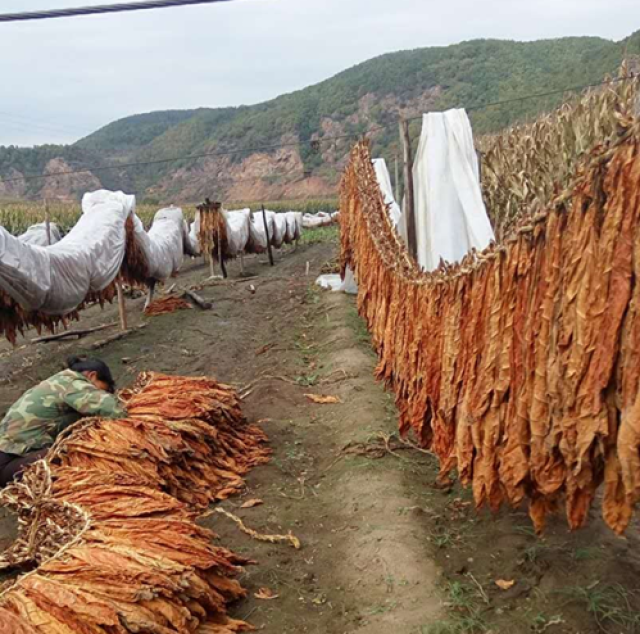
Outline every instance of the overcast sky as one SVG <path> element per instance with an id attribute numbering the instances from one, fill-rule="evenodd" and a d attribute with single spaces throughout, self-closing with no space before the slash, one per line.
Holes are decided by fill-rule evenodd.
<path id="1" fill-rule="evenodd" d="M 132 114 L 155 110 L 252 104 L 313 84 L 355 64 L 386 52 L 454 43 L 474 38 L 496 38 L 526 40 L 574 35 L 591 35 L 619 40 L 640 28 L 640 0 L 238 0 L 228 3 L 103 16 L 83 17 L 37 22 L 0 24 L 0 146 L 71 142 L 116 119 Z M 1 0 L 0 13 L 103 4 L 117 0 Z"/>

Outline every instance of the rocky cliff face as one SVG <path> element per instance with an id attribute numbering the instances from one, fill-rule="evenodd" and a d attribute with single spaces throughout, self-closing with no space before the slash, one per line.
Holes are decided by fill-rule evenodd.
<path id="1" fill-rule="evenodd" d="M 321 170 L 306 173 L 300 150 L 294 146 L 281 148 L 269 153 L 253 153 L 239 160 L 229 156 L 213 157 L 195 162 L 190 166 L 172 172 L 155 186 L 148 190 L 147 194 L 158 200 L 183 200 L 194 201 L 208 196 L 230 201 L 245 201 L 337 197 L 340 174 L 348 159 L 353 138 L 334 143 L 323 142 L 320 147 L 323 166 Z M 343 137 L 356 127 L 370 132 L 370 137 L 374 142 L 387 130 L 379 130 L 372 116 L 372 110 L 376 108 L 387 113 L 390 121 L 394 121 L 401 117 L 412 118 L 430 110 L 441 95 L 442 88 L 436 87 L 411 100 L 403 101 L 392 95 L 379 97 L 374 94 L 366 94 L 360 99 L 358 111 L 343 121 L 327 117 L 322 120 L 322 134 L 326 137 Z M 297 136 L 285 135 L 280 138 L 280 143 L 284 145 L 298 142 Z"/>
<path id="2" fill-rule="evenodd" d="M 52 175 L 43 180 L 43 184 L 40 190 L 40 197 L 44 199 L 61 200 L 78 200 L 84 193 L 102 188 L 102 184 L 98 178 L 90 172 L 86 172 L 70 174 L 65 173 L 76 171 L 63 158 L 57 158 L 49 161 L 46 166 L 44 173 Z"/>

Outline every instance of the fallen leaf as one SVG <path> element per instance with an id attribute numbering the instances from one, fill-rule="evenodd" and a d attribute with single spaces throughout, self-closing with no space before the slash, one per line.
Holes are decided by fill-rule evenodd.
<path id="1" fill-rule="evenodd" d="M 495 583 L 499 588 L 506 591 L 513 587 L 516 583 L 515 580 L 504 580 L 500 579 L 495 582 Z"/>
<path id="2" fill-rule="evenodd" d="M 264 504 L 263 500 L 259 499 L 251 499 L 242 504 L 240 508 L 245 509 L 247 509 Z"/>
<path id="3" fill-rule="evenodd" d="M 305 397 L 312 402 L 318 404 L 335 404 L 342 403 L 341 399 L 335 396 L 327 396 L 312 394 L 305 394 Z"/>
<path id="4" fill-rule="evenodd" d="M 255 353 L 256 357 L 266 353 L 267 352 L 276 345 L 274 344 L 276 343 L 270 343 L 265 345 L 258 349 Z"/>
<path id="5" fill-rule="evenodd" d="M 255 599 L 266 600 L 271 600 L 275 599 L 279 597 L 279 595 L 273 593 L 269 588 L 263 587 L 258 590 L 254 595 Z"/>

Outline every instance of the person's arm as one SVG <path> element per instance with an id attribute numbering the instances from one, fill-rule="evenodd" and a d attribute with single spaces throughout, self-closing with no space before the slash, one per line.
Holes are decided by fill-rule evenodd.
<path id="1" fill-rule="evenodd" d="M 108 418 L 122 418 L 126 417 L 126 410 L 116 397 L 106 392 L 95 387 L 91 382 L 81 379 L 77 379 L 72 381 L 64 396 L 64 402 L 76 411 L 85 416 L 96 416 Z"/>

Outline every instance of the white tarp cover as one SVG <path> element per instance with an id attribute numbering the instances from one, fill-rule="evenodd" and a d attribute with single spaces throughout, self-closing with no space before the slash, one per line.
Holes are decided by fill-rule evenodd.
<path id="1" fill-rule="evenodd" d="M 78 222 L 64 238 L 52 246 L 42 247 L 24 243 L 0 227 L 0 288 L 25 309 L 52 315 L 64 315 L 76 309 L 91 292 L 97 293 L 108 287 L 118 275 L 125 255 L 126 241 L 126 219 L 133 213 L 134 236 L 148 262 L 150 277 L 161 282 L 177 272 L 182 264 L 186 235 L 182 210 L 176 207 L 160 210 L 156 215 L 150 233 L 145 232 L 142 222 L 135 214 L 135 197 L 123 193 L 101 190 L 85 195 L 82 200 L 82 214 Z"/>
<path id="2" fill-rule="evenodd" d="M 225 218 L 227 226 L 228 256 L 235 257 L 245 252 L 250 238 L 251 216 L 251 211 L 248 209 L 229 211 L 223 210 L 223 214 Z"/>
<path id="3" fill-rule="evenodd" d="M 200 226 L 201 220 L 200 211 L 196 209 L 195 215 L 195 219 L 193 223 L 191 223 L 188 237 L 189 247 L 191 252 L 196 255 L 199 255 L 201 252 L 199 240 Z"/>
<path id="4" fill-rule="evenodd" d="M 458 109 L 440 113 L 424 114 L 422 132 L 414 166 L 415 202 L 418 262 L 427 272 L 436 269 L 442 259 L 447 262 L 454 263 L 460 260 L 473 248 L 481 250 L 487 247 L 494 237 L 481 194 L 478 163 L 470 121 L 465 110 Z"/>
<path id="5" fill-rule="evenodd" d="M 50 243 L 49 244 L 46 227 L 46 223 L 41 223 L 30 226 L 26 232 L 17 238 L 22 242 L 27 244 L 45 247 L 55 244 L 61 240 L 62 235 L 56 223 L 50 223 L 49 228 Z"/>
<path id="6" fill-rule="evenodd" d="M 385 159 L 379 158 L 372 160 L 377 180 L 383 196 L 385 204 L 389 207 L 389 215 L 394 226 L 397 229 L 401 221 L 402 213 L 400 208 L 395 199 L 391 182 L 390 176 Z"/>
<path id="7" fill-rule="evenodd" d="M 286 224 L 286 233 L 285 242 L 291 243 L 300 237 L 299 233 L 297 233 L 297 225 L 296 216 L 295 212 L 290 211 L 283 214 L 285 216 Z"/>
<path id="8" fill-rule="evenodd" d="M 49 247 L 41 247 L 25 244 L 0 227 L 0 288 L 24 308 L 53 315 L 63 315 L 70 312 L 83 302 L 89 293 L 102 291 L 114 280 L 120 269 L 124 257 L 126 239 L 125 220 L 135 207 L 135 198 L 119 192 L 115 193 L 102 190 L 84 196 L 82 202 L 82 214 L 78 222 L 68 234 L 58 243 Z"/>
<path id="9" fill-rule="evenodd" d="M 179 271 L 182 266 L 186 239 L 184 227 L 184 218 L 182 210 L 176 206 L 159 210 L 155 215 L 150 232 L 146 232 L 140 219 L 134 215 L 134 231 L 136 241 L 140 246 L 148 263 L 149 271 L 149 277 L 154 280 L 163 282 Z"/>
<path id="10" fill-rule="evenodd" d="M 280 248 L 284 242 L 286 237 L 287 231 L 287 223 L 286 219 L 285 214 L 279 213 L 274 213 L 274 235 L 272 241 L 273 246 Z"/>
<path id="11" fill-rule="evenodd" d="M 256 254 L 264 253 L 268 247 L 268 241 L 267 234 L 265 230 L 265 219 L 262 211 L 258 211 L 252 214 L 250 228 L 250 236 L 248 250 Z M 269 232 L 269 237 L 273 236 L 273 230 L 274 216 L 273 212 L 265 212 L 267 228 Z"/>
<path id="12" fill-rule="evenodd" d="M 336 221 L 340 212 L 328 213 L 322 211 L 315 214 L 311 214 L 305 213 L 302 217 L 302 227 L 308 229 L 331 225 Z"/>
<path id="13" fill-rule="evenodd" d="M 300 212 L 294 212 L 296 225 L 296 239 L 300 239 L 302 235 L 303 229 L 303 224 L 302 220 L 304 215 Z"/>

